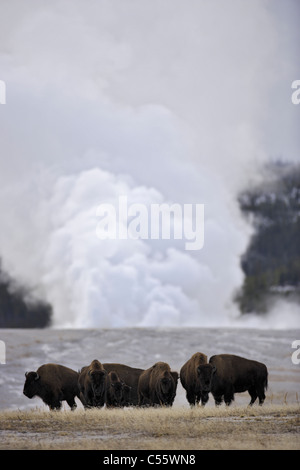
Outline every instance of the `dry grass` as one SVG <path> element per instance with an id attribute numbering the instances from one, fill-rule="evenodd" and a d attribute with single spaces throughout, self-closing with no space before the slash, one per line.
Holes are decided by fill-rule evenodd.
<path id="1" fill-rule="evenodd" d="M 146 409 L 120 409 L 84 410 L 52 412 L 37 409 L 29 411 L 4 411 L 0 413 L 0 449 L 62 449 L 143 450 L 168 449 L 172 450 L 223 449 L 300 449 L 300 408 L 298 404 L 292 405 L 266 405 L 262 407 L 255 406 L 251 408 L 243 407 L 217 408 L 211 407 L 190 409 L 182 407 Z"/>

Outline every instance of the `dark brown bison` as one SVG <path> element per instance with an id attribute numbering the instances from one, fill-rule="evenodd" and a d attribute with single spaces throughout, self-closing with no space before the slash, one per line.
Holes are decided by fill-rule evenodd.
<path id="1" fill-rule="evenodd" d="M 23 391 L 24 395 L 31 399 L 35 396 L 39 396 L 51 410 L 60 409 L 63 401 L 66 401 L 73 411 L 76 407 L 75 397 L 81 398 L 78 385 L 78 381 L 79 373 L 62 365 L 49 363 L 41 366 L 35 371 L 26 372 L 24 377 L 26 377 Z"/>
<path id="2" fill-rule="evenodd" d="M 170 367 L 167 363 L 161 362 L 156 362 L 153 366 L 146 370 L 140 375 L 138 389 L 139 405 L 141 406 L 145 405 L 149 401 L 151 406 L 158 405 L 172 406 L 176 393 L 178 378 L 178 372 L 171 372 Z"/>
<path id="3" fill-rule="evenodd" d="M 106 386 L 107 372 L 99 361 L 96 359 L 91 362 L 91 364 L 82 368 L 80 372 L 78 381 L 80 393 L 81 400 L 85 408 L 98 407 L 103 407 L 105 403 L 106 397 Z"/>
<path id="4" fill-rule="evenodd" d="M 201 389 L 199 377 L 198 372 L 198 367 L 204 364 L 207 364 L 207 357 L 204 353 L 197 352 L 180 368 L 180 380 L 183 387 L 186 391 L 186 396 L 187 400 L 192 407 L 201 400 L 202 405 L 204 406 L 208 400 L 208 392 Z"/>
<path id="5" fill-rule="evenodd" d="M 123 406 L 123 393 L 124 385 L 125 385 L 120 379 L 115 371 L 110 371 L 107 376 L 106 399 L 106 406 L 109 407 L 119 407 Z"/>
<path id="6" fill-rule="evenodd" d="M 121 405 L 124 407 L 130 406 L 131 404 L 131 387 L 123 382 L 122 383 L 123 389 L 122 400 Z"/>
<path id="7" fill-rule="evenodd" d="M 125 384 L 127 384 L 123 386 L 124 397 L 123 395 L 123 406 L 127 406 L 131 405 L 136 406 L 138 405 L 138 395 L 137 391 L 138 387 L 138 383 L 140 375 L 145 369 L 134 368 L 123 364 L 113 363 L 104 363 L 103 365 L 104 369 L 108 372 L 115 371 L 118 375 L 119 379 Z"/>
<path id="8" fill-rule="evenodd" d="M 252 406 L 258 396 L 259 404 L 262 405 L 265 399 L 265 393 L 268 383 L 268 372 L 265 364 L 234 355 L 228 354 L 220 354 L 211 357 L 208 364 L 205 364 L 198 367 L 198 371 L 200 383 L 202 390 L 212 393 L 216 405 L 220 405 L 224 399 L 226 405 L 230 405 L 234 398 L 234 394 L 248 391 L 251 397 L 250 405 Z"/>

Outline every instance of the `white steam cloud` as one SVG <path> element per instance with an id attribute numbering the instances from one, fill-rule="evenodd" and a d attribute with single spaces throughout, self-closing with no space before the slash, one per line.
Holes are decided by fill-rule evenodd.
<path id="1" fill-rule="evenodd" d="M 261 165 L 271 157 L 298 159 L 299 139 L 295 123 L 299 116 L 299 109 L 291 104 L 291 82 L 297 78 L 295 40 L 299 34 L 294 18 L 299 9 L 296 1 L 283 2 L 288 6 L 284 14 L 280 2 L 242 1 L 123 0 L 90 2 L 64 0 L 47 3 L 13 0 L 1 6 L 0 31 L 0 78 L 6 82 L 6 104 L 0 106 L 0 209 L 1 213 L 0 256 L 5 270 L 51 304 L 54 310 L 54 326 L 84 327 L 230 325 L 239 323 L 239 312 L 231 297 L 244 281 L 239 258 L 248 245 L 251 228 L 243 221 L 235 198 L 240 189 L 260 179 Z M 115 203 L 125 194 L 131 203 L 205 204 L 205 244 L 201 252 L 186 251 L 179 240 L 99 240 L 96 235 L 98 204 Z M 290 313 L 285 327 L 300 326 L 297 314 Z M 276 315 L 262 321 L 251 317 L 260 326 L 273 326 Z"/>

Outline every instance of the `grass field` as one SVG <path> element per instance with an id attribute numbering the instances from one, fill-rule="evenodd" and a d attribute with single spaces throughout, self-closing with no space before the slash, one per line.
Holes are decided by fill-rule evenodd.
<path id="1" fill-rule="evenodd" d="M 274 405 L 268 404 L 262 407 L 254 406 L 252 408 L 236 406 L 228 407 L 222 406 L 218 408 L 212 407 L 203 408 L 199 407 L 193 409 L 177 407 L 170 408 L 136 409 L 132 408 L 122 409 L 83 410 L 51 412 L 44 409 L 4 411 L 0 413 L 0 449 L 62 449 L 143 450 L 167 449 L 171 450 L 232 449 L 300 449 L 300 405 Z"/>
<path id="2" fill-rule="evenodd" d="M 4 373 L 0 379 L 0 449 L 58 449 L 140 450 L 257 449 L 300 449 L 300 366 L 291 362 L 291 345 L 293 340 L 300 337 L 300 330 L 270 330 L 222 328 L 142 329 L 121 328 L 105 330 L 96 329 L 86 330 L 1 330 L 1 339 L 6 343 L 7 365 L 2 365 Z M 179 371 L 184 362 L 196 351 L 202 351 L 209 355 L 224 352 L 240 355 L 264 362 L 269 369 L 269 383 L 265 404 L 261 407 L 256 404 L 251 408 L 246 407 L 250 400 L 249 393 L 237 393 L 233 404 L 228 409 L 223 405 L 216 410 L 212 396 L 205 408 L 189 409 L 184 390 L 179 381 L 174 406 L 170 409 L 108 409 L 84 411 L 78 400 L 78 409 L 72 413 L 65 403 L 61 412 L 50 412 L 39 398 L 29 399 L 22 394 L 26 370 L 36 370 L 42 363 L 53 362 L 65 365 L 75 370 L 97 358 L 104 362 L 120 362 L 136 367 L 146 368 L 158 360 L 168 362 L 173 370 Z"/>

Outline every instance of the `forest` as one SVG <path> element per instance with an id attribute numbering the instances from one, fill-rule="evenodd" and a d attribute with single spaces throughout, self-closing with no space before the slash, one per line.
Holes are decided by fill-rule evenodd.
<path id="1" fill-rule="evenodd" d="M 1 264 L 0 267 L 0 328 L 43 328 L 51 325 L 52 308 L 49 304 L 40 300 L 33 299 L 29 297 L 28 290 L 23 287 L 15 286 L 14 280 L 1 270 Z"/>
<path id="2" fill-rule="evenodd" d="M 283 297 L 294 302 L 300 303 L 300 165 L 283 164 L 278 162 L 271 165 L 269 169 L 272 176 L 268 182 L 260 186 L 244 192 L 239 196 L 239 205 L 246 218 L 250 218 L 255 230 L 248 247 L 241 260 L 241 266 L 245 275 L 244 283 L 236 296 L 236 300 L 242 313 L 266 313 L 277 299 Z"/>

